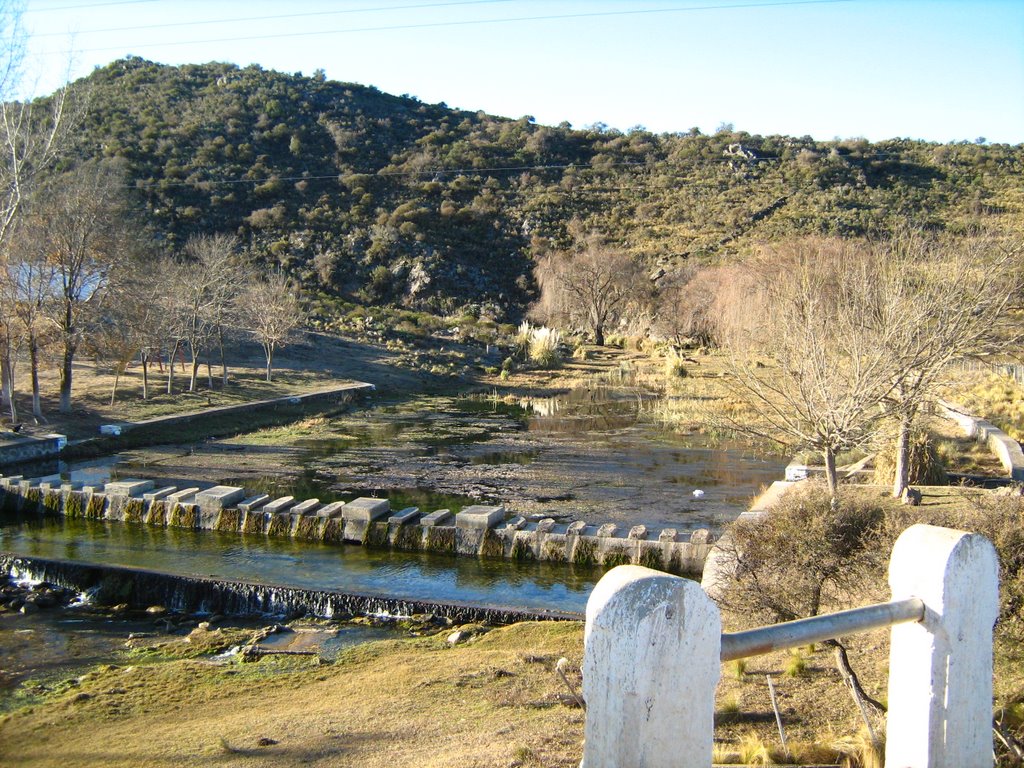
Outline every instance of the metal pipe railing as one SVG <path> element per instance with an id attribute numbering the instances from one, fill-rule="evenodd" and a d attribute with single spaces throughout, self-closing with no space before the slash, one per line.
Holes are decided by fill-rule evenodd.
<path id="1" fill-rule="evenodd" d="M 800 646 L 831 639 L 847 634 L 861 632 L 902 623 L 923 621 L 925 613 L 925 603 L 917 597 L 877 604 L 849 610 L 802 619 L 740 632 L 722 634 L 720 658 L 723 662 Z"/>

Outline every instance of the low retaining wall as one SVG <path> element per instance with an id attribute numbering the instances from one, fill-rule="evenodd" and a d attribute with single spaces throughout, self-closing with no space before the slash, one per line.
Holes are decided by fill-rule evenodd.
<path id="1" fill-rule="evenodd" d="M 975 438 L 978 442 L 986 445 L 1000 461 L 1012 481 L 1017 482 L 1024 482 L 1024 454 L 1019 443 L 989 421 L 970 415 L 954 404 L 941 401 L 937 404 L 942 415 L 958 424 L 967 436 Z"/>
<path id="2" fill-rule="evenodd" d="M 151 525 L 234 532 L 412 551 L 427 551 L 478 557 L 568 563 L 584 566 L 634 564 L 678 574 L 700 574 L 713 542 L 707 529 L 681 533 L 674 529 L 650 530 L 641 524 L 630 528 L 610 524 L 595 526 L 577 522 L 561 525 L 551 518 L 533 521 L 508 516 L 503 506 L 472 505 L 455 514 L 443 509 L 425 515 L 415 507 L 393 512 L 387 499 L 364 498 L 322 505 L 316 498 L 299 502 L 290 496 L 273 499 L 265 495 L 250 495 L 241 487 L 217 486 L 209 489 L 168 487 L 156 489 L 152 480 L 127 480 L 99 486 L 42 483 L 18 476 L 0 478 L 0 500 L 5 511 L 120 521 Z"/>
<path id="3" fill-rule="evenodd" d="M 197 420 L 203 420 L 218 416 L 255 411 L 286 405 L 308 404 L 314 402 L 335 400 L 349 397 L 360 392 L 375 390 L 375 385 L 362 382 L 350 382 L 343 385 L 326 388 L 310 392 L 263 400 L 251 401 L 229 405 L 211 407 L 200 410 L 163 416 L 132 422 L 122 421 L 101 425 L 100 434 L 117 436 L 129 431 L 182 425 Z"/>
<path id="4" fill-rule="evenodd" d="M 16 435 L 11 434 L 7 439 L 0 440 L 0 465 L 12 464 L 57 456 L 67 444 L 66 435 L 54 434 L 39 437 Z"/>

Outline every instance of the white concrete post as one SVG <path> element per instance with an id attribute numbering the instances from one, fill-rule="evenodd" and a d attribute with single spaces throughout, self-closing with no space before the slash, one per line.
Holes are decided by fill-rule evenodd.
<path id="1" fill-rule="evenodd" d="M 997 555 L 991 543 L 981 535 L 924 525 L 914 525 L 902 533 L 893 548 L 888 575 L 894 600 L 917 596 L 926 606 L 924 622 L 895 625 L 892 630 L 889 674 L 886 759 L 887 768 L 978 768 L 992 766 L 992 630 L 999 611 Z"/>
<path id="2" fill-rule="evenodd" d="M 720 674 L 721 623 L 718 608 L 695 582 L 638 566 L 626 565 L 613 568 L 598 583 L 587 602 L 583 675 L 583 694 L 587 707 L 582 768 L 706 768 L 712 764 L 714 693 Z"/>

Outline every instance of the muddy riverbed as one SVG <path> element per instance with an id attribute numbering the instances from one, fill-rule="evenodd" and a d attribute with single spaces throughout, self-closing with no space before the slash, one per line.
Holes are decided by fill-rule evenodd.
<path id="1" fill-rule="evenodd" d="M 739 515 L 761 487 L 783 476 L 784 457 L 757 454 L 747 445 L 713 440 L 701 435 L 680 436 L 667 433 L 642 419 L 643 403 L 632 393 L 587 388 L 556 398 L 513 400 L 482 397 L 423 397 L 373 404 L 328 418 L 218 440 L 137 450 L 109 459 L 74 466 L 80 479 L 103 480 L 103 473 L 161 479 L 178 484 L 191 480 L 242 485 L 252 490 L 327 501 L 365 495 L 388 496 L 394 508 L 414 505 L 426 510 L 461 507 L 479 501 L 503 503 L 511 513 L 599 523 L 642 524 L 686 530 L 707 527 L 718 529 Z"/>

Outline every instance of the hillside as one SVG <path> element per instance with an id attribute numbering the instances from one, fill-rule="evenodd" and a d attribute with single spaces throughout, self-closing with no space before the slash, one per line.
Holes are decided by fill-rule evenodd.
<path id="1" fill-rule="evenodd" d="M 639 129 L 625 134 L 598 125 L 579 130 L 456 110 L 354 84 L 217 63 L 173 67 L 130 57 L 98 70 L 77 85 L 88 87 L 90 107 L 74 153 L 79 157 L 122 158 L 146 218 L 171 247 L 179 247 L 191 233 L 235 231 L 267 266 L 277 265 L 327 294 L 364 303 L 391 303 L 446 313 L 469 304 L 498 317 L 516 319 L 534 294 L 531 257 L 535 248 L 565 245 L 571 220 L 602 233 L 652 268 L 725 260 L 752 242 L 792 233 L 864 234 L 905 219 L 954 230 L 980 225 L 1024 230 L 1024 146 L 852 140 L 831 142 L 730 131 L 656 135 Z"/>

